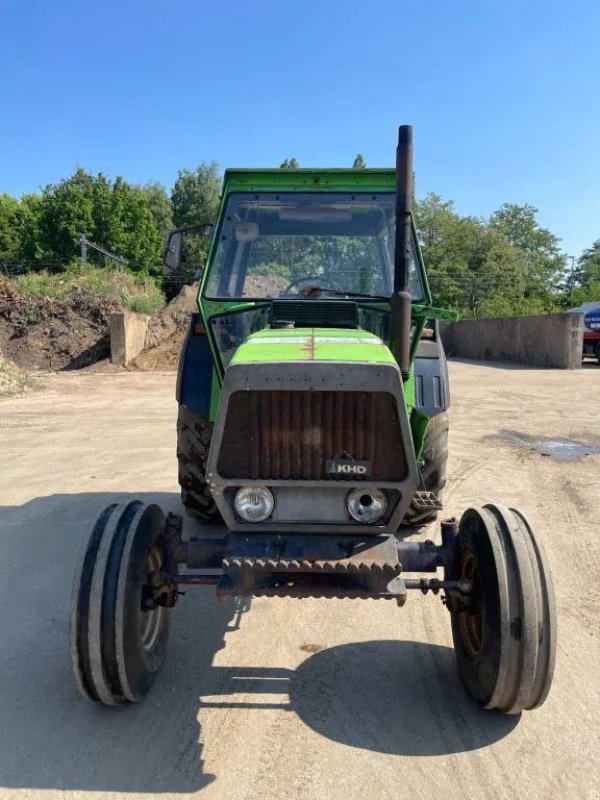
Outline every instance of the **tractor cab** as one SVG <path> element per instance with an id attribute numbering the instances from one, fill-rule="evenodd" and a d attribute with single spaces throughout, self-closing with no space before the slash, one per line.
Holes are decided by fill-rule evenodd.
<path id="1" fill-rule="evenodd" d="M 264 328 L 346 327 L 367 329 L 389 342 L 389 303 L 394 287 L 395 203 L 394 170 L 296 170 L 291 174 L 280 170 L 234 171 L 225 173 L 223 204 L 200 294 L 200 305 L 213 339 L 213 347 L 223 368 L 248 335 Z M 429 304 L 430 298 L 414 229 L 409 240 L 409 290 L 414 303 Z"/>

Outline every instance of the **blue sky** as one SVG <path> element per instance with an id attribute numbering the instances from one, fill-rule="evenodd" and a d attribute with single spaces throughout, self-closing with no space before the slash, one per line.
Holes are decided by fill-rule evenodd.
<path id="1" fill-rule="evenodd" d="M 226 2 L 142 0 L 0 0 L 0 190 L 19 195 L 64 177 L 78 165 L 141 182 L 156 178 L 170 188 L 180 167 L 214 159 L 225 166 L 276 166 L 287 156 L 296 156 L 302 166 L 345 166 L 361 151 L 370 167 L 392 165 L 397 124 L 415 125 L 417 194 L 436 191 L 466 214 L 487 215 L 504 202 L 531 203 L 540 209 L 539 220 L 561 237 L 565 251 L 574 255 L 600 237 L 600 2 L 442 0 L 361 2 L 329 0 Z"/>

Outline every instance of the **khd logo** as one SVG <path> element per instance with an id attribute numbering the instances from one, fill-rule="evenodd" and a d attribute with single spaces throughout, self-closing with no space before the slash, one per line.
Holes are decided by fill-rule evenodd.
<path id="1" fill-rule="evenodd" d="M 326 467 L 327 473 L 331 475 L 368 476 L 370 472 L 370 461 L 349 459 L 331 459 L 326 462 Z"/>
<path id="2" fill-rule="evenodd" d="M 366 474 L 367 469 L 364 465 L 354 464 L 336 464 L 336 473 L 355 474 Z"/>

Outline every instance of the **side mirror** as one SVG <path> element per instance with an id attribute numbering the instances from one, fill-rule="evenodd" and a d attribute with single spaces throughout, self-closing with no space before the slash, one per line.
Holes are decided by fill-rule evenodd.
<path id="1" fill-rule="evenodd" d="M 209 245 L 208 239 L 212 236 L 213 225 L 203 223 L 182 228 L 173 231 L 169 234 L 163 256 L 162 274 L 173 287 L 199 280 L 205 263 Z"/>
<path id="2" fill-rule="evenodd" d="M 178 272 L 181 261 L 181 254 L 183 239 L 183 231 L 175 231 L 169 234 L 166 245 L 163 260 L 163 268 L 162 270 L 164 275 L 172 275 Z"/>

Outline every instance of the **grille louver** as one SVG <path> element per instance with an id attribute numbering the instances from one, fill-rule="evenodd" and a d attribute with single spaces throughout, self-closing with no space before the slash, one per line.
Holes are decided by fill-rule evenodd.
<path id="1" fill-rule="evenodd" d="M 371 462 L 371 480 L 400 480 L 406 476 L 406 463 L 394 397 L 384 392 L 300 391 L 246 391 L 234 393 L 230 399 L 218 464 L 219 474 L 227 478 L 273 480 L 301 479 L 308 480 L 327 479 L 326 460 L 336 458 L 347 458 Z"/>
<path id="2" fill-rule="evenodd" d="M 302 300 L 298 301 L 290 300 L 278 300 L 272 302 L 271 311 L 271 323 L 276 328 L 278 322 L 294 322 L 296 328 L 309 327 L 346 328 L 355 329 L 359 327 L 358 308 L 357 303 L 348 301 L 314 300 Z"/>

